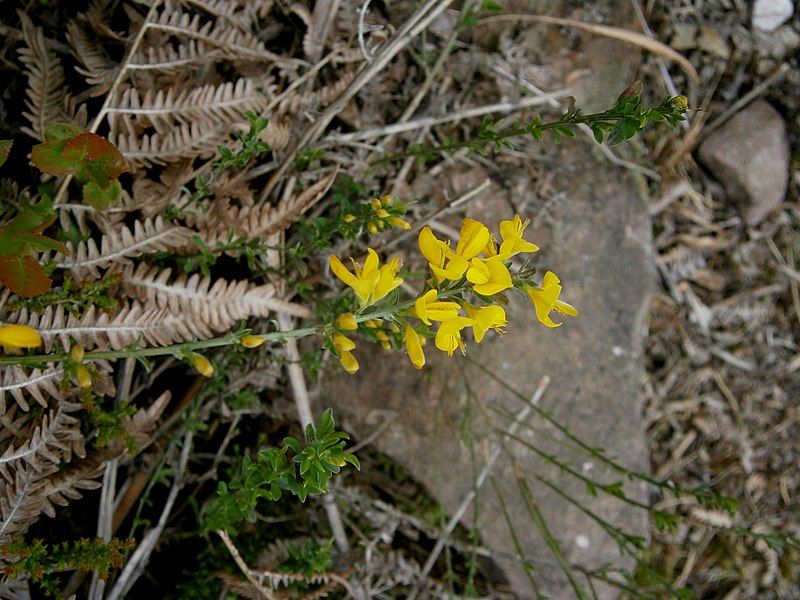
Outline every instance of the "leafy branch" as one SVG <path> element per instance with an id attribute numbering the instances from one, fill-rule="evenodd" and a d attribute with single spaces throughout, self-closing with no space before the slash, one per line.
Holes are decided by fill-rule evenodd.
<path id="1" fill-rule="evenodd" d="M 238 470 L 228 483 L 219 482 L 217 496 L 212 502 L 205 516 L 206 527 L 210 530 L 224 530 L 233 533 L 237 525 L 243 521 L 255 522 L 257 505 L 262 498 L 271 501 L 278 501 L 285 491 L 291 493 L 304 502 L 309 494 L 326 494 L 329 479 L 348 463 L 360 470 L 360 463 L 355 456 L 344 451 L 348 433 L 336 430 L 332 410 L 327 408 L 315 426 L 310 424 L 306 427 L 304 443 L 291 436 L 284 438 L 281 446 L 262 448 L 254 459 L 245 455 Z"/>

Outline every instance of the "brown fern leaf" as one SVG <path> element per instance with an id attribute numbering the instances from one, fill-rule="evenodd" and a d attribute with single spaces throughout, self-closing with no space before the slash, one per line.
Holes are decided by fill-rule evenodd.
<path id="1" fill-rule="evenodd" d="M 294 114 L 310 108 L 317 108 L 326 107 L 342 94 L 355 78 L 358 72 L 358 68 L 352 68 L 338 72 L 337 80 L 310 93 L 294 92 L 280 102 L 278 107 L 277 112 L 281 114 Z"/>
<path id="2" fill-rule="evenodd" d="M 119 66 L 106 55 L 99 45 L 77 21 L 71 20 L 67 26 L 67 36 L 72 53 L 82 66 L 75 68 L 92 87 L 88 93 L 93 97 L 103 94 L 107 92 L 119 71 Z"/>
<path id="3" fill-rule="evenodd" d="M 100 275 L 99 269 L 116 270 L 129 263 L 131 258 L 145 254 L 185 247 L 191 243 L 192 234 L 189 229 L 166 222 L 160 216 L 153 220 L 135 221 L 132 231 L 123 225 L 117 231 L 111 230 L 102 236 L 100 248 L 92 238 L 74 248 L 71 243 L 66 243 L 71 252 L 68 256 L 57 255 L 55 260 L 56 268 L 70 271 L 78 277 L 90 276 L 97 279 Z"/>
<path id="4" fill-rule="evenodd" d="M 48 477 L 58 472 L 58 465 L 49 464 L 43 471 L 38 471 L 28 466 L 22 466 L 15 471 L 13 482 L 0 481 L 0 545 L 7 543 L 14 532 L 26 530 L 28 526 L 37 520 L 43 509 L 45 490 L 48 486 Z"/>
<path id="5" fill-rule="evenodd" d="M 168 43 L 164 45 L 149 45 L 138 50 L 128 65 L 128 69 L 134 72 L 161 71 L 172 73 L 180 71 L 192 66 L 224 59 L 224 54 L 220 49 L 208 45 L 201 41 L 191 39 L 184 43 L 173 45 Z"/>
<path id="6" fill-rule="evenodd" d="M 246 238 L 263 237 L 285 229 L 298 220 L 301 215 L 320 200 L 329 191 L 339 171 L 334 171 L 295 197 L 282 201 L 276 206 L 260 204 L 241 206 L 224 205 L 216 201 L 211 204 L 206 203 L 207 213 L 192 217 L 190 224 L 199 229 L 201 237 L 209 244 L 227 239 L 231 228 L 236 236 Z"/>
<path id="7" fill-rule="evenodd" d="M 35 26 L 26 13 L 18 12 L 21 21 L 23 38 L 26 46 L 19 50 L 20 58 L 28 72 L 28 84 L 25 103 L 28 112 L 23 113 L 30 123 L 31 127 L 23 127 L 22 131 L 40 141 L 44 141 L 44 130 L 47 123 L 62 121 L 75 121 L 75 115 L 65 83 L 63 69 L 57 56 L 47 47 L 42 29 Z"/>
<path id="8" fill-rule="evenodd" d="M 195 158 L 199 156 L 210 157 L 218 145 L 226 140 L 230 128 L 228 124 L 222 124 L 202 122 L 183 123 L 166 134 L 139 135 L 120 132 L 109 137 L 131 164 L 138 165 L 163 164 L 176 162 L 188 158 Z"/>
<path id="9" fill-rule="evenodd" d="M 127 445 L 117 439 L 106 448 L 97 449 L 74 466 L 60 471 L 57 465 L 40 462 L 38 470 L 25 461 L 17 461 L 12 480 L 0 479 L 0 545 L 7 543 L 13 533 L 26 530 L 44 513 L 51 517 L 55 515 L 54 505 L 66 506 L 70 500 L 80 499 L 82 490 L 96 489 L 102 485 L 96 479 L 103 473 L 105 461 L 123 457 L 127 452 Z M 125 426 L 133 437 L 139 450 L 150 442 L 150 434 L 168 401 L 170 395 L 164 394 L 148 408 L 142 409 L 125 421 Z"/>
<path id="10" fill-rule="evenodd" d="M 42 336 L 45 350 L 49 352 L 57 341 L 63 349 L 69 348 L 71 339 L 88 349 L 99 347 L 118 350 L 141 341 L 154 346 L 161 346 L 203 338 L 211 337 L 213 333 L 206 324 L 185 314 L 172 314 L 166 309 L 145 310 L 141 304 L 132 302 L 112 314 L 98 312 L 93 306 L 79 316 L 67 314 L 61 306 L 48 308 L 41 314 L 33 315 L 24 310 L 10 315 L 9 321 L 28 325 L 37 329 Z"/>
<path id="11" fill-rule="evenodd" d="M 224 20 L 242 30 L 247 32 L 252 27 L 254 15 L 252 8 L 246 2 L 227 0 L 180 0 L 181 4 L 188 7 L 199 9 L 219 20 Z"/>
<path id="12" fill-rule="evenodd" d="M 140 409 L 133 415 L 125 419 L 124 424 L 125 429 L 132 438 L 136 446 L 137 452 L 140 452 L 150 441 L 150 436 L 162 414 L 171 399 L 171 393 L 167 390 L 160 395 L 149 407 Z M 127 452 L 127 447 L 120 449 L 124 452 Z"/>
<path id="13" fill-rule="evenodd" d="M 68 414 L 82 408 L 82 404 L 63 402 L 57 408 L 47 413 L 33 430 L 28 439 L 18 447 L 9 446 L 0 458 L 0 475 L 10 484 L 14 479 L 12 472 L 18 470 L 21 462 L 38 472 L 44 471 L 47 465 L 71 461 L 73 453 L 81 458 L 85 457 L 85 439 L 80 430 L 78 419 Z"/>
<path id="14" fill-rule="evenodd" d="M 270 284 L 254 286 L 245 281 L 228 281 L 221 279 L 214 281 L 209 277 L 201 278 L 197 273 L 190 276 L 180 275 L 170 284 L 171 269 L 161 270 L 141 263 L 135 271 L 124 277 L 123 286 L 128 295 L 141 301 L 147 305 L 168 309 L 173 313 L 187 315 L 203 322 L 215 332 L 227 330 L 238 321 L 252 316 L 266 317 L 275 312 L 284 312 L 302 318 L 311 318 L 314 314 L 305 307 L 273 297 L 275 288 Z"/>
<path id="15" fill-rule="evenodd" d="M 5 394 L 10 394 L 16 401 L 22 410 L 28 411 L 30 407 L 23 391 L 34 398 L 41 406 L 46 407 L 48 397 L 60 401 L 66 397 L 66 393 L 60 389 L 60 383 L 64 375 L 63 367 L 59 366 L 47 368 L 43 370 L 37 369 L 26 370 L 18 366 L 5 367 L 0 375 L 0 410 L 5 408 Z"/>
<path id="16" fill-rule="evenodd" d="M 305 64 L 304 61 L 283 57 L 267 50 L 264 44 L 249 32 L 241 30 L 220 19 L 215 22 L 211 21 L 202 21 L 199 15 L 194 16 L 167 8 L 148 26 L 151 31 L 161 32 L 169 35 L 193 39 L 210 47 L 219 49 L 225 57 L 239 61 L 248 60 L 255 62 L 267 62 L 294 69 Z"/>
<path id="17" fill-rule="evenodd" d="M 248 110 L 259 112 L 265 108 L 268 98 L 260 90 L 260 85 L 251 78 L 240 78 L 234 82 L 228 82 L 217 85 L 206 84 L 190 90 L 179 90 L 174 87 L 156 90 L 147 89 L 141 98 L 135 86 L 124 90 L 116 107 L 109 110 L 113 135 L 122 130 L 134 134 L 142 128 L 154 127 L 159 134 L 168 134 L 176 124 L 190 124 L 197 121 L 203 121 L 216 124 L 242 122 L 244 112 Z"/>

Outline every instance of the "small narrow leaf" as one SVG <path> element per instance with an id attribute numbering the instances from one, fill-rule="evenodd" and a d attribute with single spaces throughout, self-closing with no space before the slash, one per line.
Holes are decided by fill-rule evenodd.
<path id="1" fill-rule="evenodd" d="M 13 140 L 0 140 L 0 166 L 2 166 L 6 161 L 10 153 L 13 144 Z"/>

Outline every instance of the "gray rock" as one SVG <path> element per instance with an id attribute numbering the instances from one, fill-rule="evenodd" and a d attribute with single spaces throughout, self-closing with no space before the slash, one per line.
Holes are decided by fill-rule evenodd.
<path id="1" fill-rule="evenodd" d="M 784 200 L 788 184 L 790 151 L 786 125 L 781 115 L 766 101 L 759 99 L 737 114 L 707 138 L 700 146 L 698 156 L 700 160 L 714 175 L 723 186 L 727 194 L 739 207 L 747 223 L 752 226 L 757 225 Z"/>
<path id="2" fill-rule="evenodd" d="M 372 350 L 356 351 L 362 368 L 356 375 L 332 374 L 322 384 L 318 399 L 321 406 L 332 405 L 346 429 L 362 440 L 388 419 L 394 419 L 373 444 L 399 462 L 452 513 L 473 486 L 474 470 L 484 466 L 484 449 L 498 440 L 490 419 L 505 430 L 510 422 L 486 407 L 517 413 L 523 404 L 478 366 L 482 365 L 529 398 L 545 374 L 553 380 L 540 405 L 592 447 L 602 447 L 620 462 L 635 469 L 648 470 L 640 403 L 646 313 L 654 279 L 647 208 L 628 174 L 595 159 L 585 143 L 573 140 L 549 156 L 556 174 L 552 185 L 563 193 L 563 201 L 554 202 L 526 236 L 544 247 L 535 264 L 558 273 L 564 285 L 563 298 L 580 309 L 581 314 L 554 331 L 538 324 L 527 299 L 514 296 L 508 310 L 508 334 L 468 345 L 469 360 L 456 356 L 449 358 L 429 344 L 426 348 L 431 366 L 420 372 L 407 365 L 404 357 Z M 631 568 L 630 558 L 621 557 L 614 541 L 588 516 L 544 484 L 545 478 L 603 518 L 632 534 L 647 536 L 648 516 L 608 496 L 588 497 L 584 484 L 554 468 L 534 452 L 517 443 L 508 442 L 517 460 L 514 465 L 505 454 L 491 471 L 524 552 L 533 558 L 537 585 L 553 599 L 575 596 L 533 523 L 517 483 L 517 474 L 527 480 L 535 503 L 568 560 L 592 569 L 604 564 Z M 562 436 L 539 415 L 529 417 L 519 436 L 586 475 L 611 482 L 601 463 L 557 440 Z M 469 512 L 462 522 L 468 528 L 475 516 L 483 544 L 509 557 L 518 554 L 493 486 L 487 481 L 477 496 L 477 513 Z M 534 591 L 518 562 L 506 559 L 498 561 L 516 597 L 533 598 Z M 494 224 L 497 216 L 509 217 L 507 198 L 502 192 L 471 215 Z M 646 502 L 639 487 L 631 483 L 627 493 Z M 611 589 L 599 589 L 600 598 L 617 597 Z"/>
<path id="3" fill-rule="evenodd" d="M 773 31 L 790 18 L 791 18 L 794 9 L 792 0 L 756 0 L 753 6 L 752 21 L 754 28 L 769 32 Z"/>

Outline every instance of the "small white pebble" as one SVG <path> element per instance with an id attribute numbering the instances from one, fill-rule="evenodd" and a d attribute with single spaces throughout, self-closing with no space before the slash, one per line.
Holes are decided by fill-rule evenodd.
<path id="1" fill-rule="evenodd" d="M 792 0 L 756 0 L 753 8 L 752 19 L 753 27 L 762 31 L 771 32 L 775 30 L 792 16 L 793 12 L 793 5 Z"/>
<path id="2" fill-rule="evenodd" d="M 589 540 L 586 536 L 582 535 L 578 535 L 575 539 L 575 543 L 579 548 L 584 549 L 589 548 L 590 544 Z"/>
<path id="3" fill-rule="evenodd" d="M 593 470 L 594 466 L 594 463 L 590 461 L 586 461 L 582 463 L 582 469 L 584 473 L 587 473 Z"/>
<path id="4" fill-rule="evenodd" d="M 618 346 L 614 346 L 613 345 L 612 350 L 613 355 L 617 357 L 621 357 L 627 354 L 627 352 L 624 347 Z"/>

